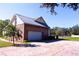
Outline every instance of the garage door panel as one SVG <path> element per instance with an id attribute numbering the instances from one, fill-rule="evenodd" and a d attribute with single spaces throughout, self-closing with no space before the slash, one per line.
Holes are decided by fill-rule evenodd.
<path id="1" fill-rule="evenodd" d="M 29 31 L 28 34 L 28 40 L 38 40 L 42 39 L 42 32 L 41 32 Z"/>

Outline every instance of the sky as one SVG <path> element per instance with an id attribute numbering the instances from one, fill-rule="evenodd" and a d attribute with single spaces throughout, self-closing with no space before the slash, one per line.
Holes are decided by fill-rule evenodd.
<path id="1" fill-rule="evenodd" d="M 17 13 L 18 14 L 19 14 L 33 18 L 37 18 L 41 16 L 43 17 L 46 22 L 51 28 L 56 27 L 66 27 L 64 28 L 75 26 L 73 25 L 79 24 L 79 10 L 76 11 L 76 12 L 71 9 L 67 8 L 64 8 L 60 7 L 56 8 L 56 10 L 58 14 L 56 15 L 51 15 L 51 13 L 47 10 L 49 9 L 44 8 L 40 8 L 40 4 L 38 3 L 4 3 L 6 4 L 0 3 L 0 19 L 4 19 L 3 20 L 7 19 L 11 19 L 12 16 Z"/>

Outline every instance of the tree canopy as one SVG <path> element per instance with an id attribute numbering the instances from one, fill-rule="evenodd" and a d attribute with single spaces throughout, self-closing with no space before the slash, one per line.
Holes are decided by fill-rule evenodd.
<path id="1" fill-rule="evenodd" d="M 79 6 L 79 3 L 43 3 L 39 6 L 42 8 L 46 8 L 50 11 L 52 15 L 56 15 L 57 13 L 55 10 L 55 8 L 60 6 L 64 8 L 67 7 L 73 9 L 73 11 L 74 11 L 78 10 Z"/>
<path id="2" fill-rule="evenodd" d="M 10 21 L 11 20 L 7 19 L 5 20 L 0 20 L 0 36 L 2 36 L 2 32 L 5 27 L 7 26 Z"/>
<path id="3" fill-rule="evenodd" d="M 17 41 L 19 39 L 19 41 L 21 36 L 22 38 L 21 33 L 21 31 L 17 29 L 14 25 L 11 24 L 9 19 L 5 19 L 7 20 L 0 20 L 0 36 L 3 37 L 1 36 L 8 38 L 6 37 L 10 37 L 10 41 L 12 36 L 13 38 L 12 40 L 13 42 L 14 45 L 14 40 L 16 37 Z M 17 38 L 18 38 L 18 39 L 17 39 Z"/>

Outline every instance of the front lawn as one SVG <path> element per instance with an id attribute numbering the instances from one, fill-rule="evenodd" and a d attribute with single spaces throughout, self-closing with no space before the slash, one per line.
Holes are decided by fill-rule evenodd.
<path id="1" fill-rule="evenodd" d="M 66 37 L 62 39 L 74 41 L 79 41 L 79 37 Z"/>
<path id="2" fill-rule="evenodd" d="M 5 47 L 12 46 L 14 44 L 7 42 L 5 42 L 0 40 L 0 47 Z"/>

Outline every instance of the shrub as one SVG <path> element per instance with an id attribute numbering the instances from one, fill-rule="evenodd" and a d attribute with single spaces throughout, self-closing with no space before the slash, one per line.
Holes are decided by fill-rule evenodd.
<path id="1" fill-rule="evenodd" d="M 50 40 L 55 39 L 55 36 L 48 36 L 49 41 Z"/>

